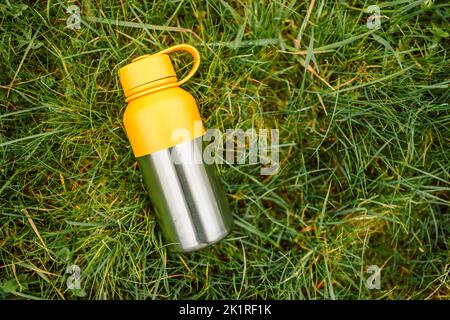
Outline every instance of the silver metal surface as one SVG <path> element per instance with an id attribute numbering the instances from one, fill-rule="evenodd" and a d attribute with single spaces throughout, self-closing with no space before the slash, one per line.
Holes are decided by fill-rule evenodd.
<path id="1" fill-rule="evenodd" d="M 232 216 L 223 190 L 213 165 L 208 165 L 202 161 L 202 137 L 141 157 L 137 158 L 147 190 L 157 213 L 157 220 L 165 238 L 171 245 L 173 250 L 187 252 L 199 249 L 223 239 L 230 231 L 232 227 Z"/>

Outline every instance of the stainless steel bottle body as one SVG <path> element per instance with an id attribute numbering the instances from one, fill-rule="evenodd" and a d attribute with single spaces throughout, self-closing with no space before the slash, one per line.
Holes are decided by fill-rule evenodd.
<path id="1" fill-rule="evenodd" d="M 185 252 L 193 251 L 214 243 L 224 238 L 230 231 L 232 227 L 232 215 L 219 180 L 216 174 L 214 166 L 204 163 L 202 155 L 202 137 L 197 138 L 151 154 L 137 158 L 147 190 L 156 210 L 157 220 L 166 240 L 174 250 Z"/>

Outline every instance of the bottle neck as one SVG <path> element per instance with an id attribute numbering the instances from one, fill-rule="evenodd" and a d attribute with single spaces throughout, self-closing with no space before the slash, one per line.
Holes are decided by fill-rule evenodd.
<path id="1" fill-rule="evenodd" d="M 134 99 L 153 92 L 173 87 L 178 86 L 177 77 L 173 76 L 168 77 L 153 81 L 127 91 L 125 100 L 127 103 Z"/>

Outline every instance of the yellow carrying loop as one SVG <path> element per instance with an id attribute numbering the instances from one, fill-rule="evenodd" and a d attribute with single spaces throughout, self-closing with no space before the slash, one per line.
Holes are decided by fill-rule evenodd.
<path id="1" fill-rule="evenodd" d="M 177 82 L 177 85 L 180 86 L 190 79 L 195 73 L 198 69 L 200 64 L 200 55 L 197 49 L 194 47 L 190 45 L 184 44 L 180 44 L 166 49 L 160 52 L 155 54 L 156 55 L 165 54 L 169 54 L 178 51 L 184 51 L 192 55 L 193 61 L 193 65 L 191 69 L 187 75 L 180 81 Z"/>

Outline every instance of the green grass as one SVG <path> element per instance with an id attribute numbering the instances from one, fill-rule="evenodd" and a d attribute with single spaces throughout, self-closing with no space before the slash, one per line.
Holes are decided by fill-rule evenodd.
<path id="1" fill-rule="evenodd" d="M 381 3 L 382 29 L 370 31 L 365 24 L 370 15 L 363 10 L 376 1 L 314 1 L 257 1 L 87 1 L 38 1 L 34 4 L 11 1 L 0 4 L 0 298 L 79 299 L 83 292 L 68 290 L 66 268 L 74 263 L 80 267 L 84 299 L 222 299 L 450 299 L 450 188 L 449 25 L 450 7 L 446 1 L 386 1 Z M 184 86 L 197 98 L 207 128 L 276 128 L 280 130 L 280 170 L 273 176 L 260 176 L 258 165 L 218 166 L 236 222 L 232 235 L 215 246 L 185 256 L 167 252 L 122 126 L 124 99 L 118 80 L 117 70 L 138 55 L 155 52 L 179 42 L 192 44 L 201 51 L 202 63 L 197 75 Z M 79 4 L 84 20 L 79 31 L 66 29 L 67 5 Z M 368 265 L 381 266 L 381 289 L 368 290 L 365 285 Z M 181 76 L 189 69 L 188 58 L 178 54 L 173 57 Z M 101 23 L 86 16 L 136 23 Z"/>

